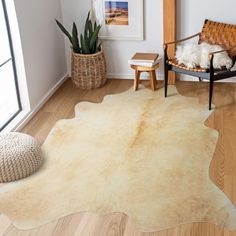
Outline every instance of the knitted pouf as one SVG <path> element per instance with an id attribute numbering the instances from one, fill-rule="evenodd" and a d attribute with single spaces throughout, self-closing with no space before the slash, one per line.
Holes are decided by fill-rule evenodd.
<path id="1" fill-rule="evenodd" d="M 0 182 L 2 183 L 14 181 L 21 179 L 28 176 L 32 174 L 40 167 L 42 163 L 42 159 L 41 150 L 40 146 L 34 138 L 28 135 L 20 133 L 13 132 L 6 134 L 0 134 Z"/>

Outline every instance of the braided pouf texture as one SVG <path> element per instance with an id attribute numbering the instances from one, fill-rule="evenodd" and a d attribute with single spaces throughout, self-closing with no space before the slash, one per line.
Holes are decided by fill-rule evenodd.
<path id="1" fill-rule="evenodd" d="M 38 170 L 42 163 L 42 157 L 41 148 L 38 142 L 32 137 L 28 135 L 21 133 L 14 132 L 6 134 L 0 134 L 0 182 L 3 183 L 15 181 L 29 176 Z"/>

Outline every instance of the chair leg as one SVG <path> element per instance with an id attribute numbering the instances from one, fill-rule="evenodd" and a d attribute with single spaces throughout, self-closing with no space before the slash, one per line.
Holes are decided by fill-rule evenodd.
<path id="1" fill-rule="evenodd" d="M 167 97 L 168 89 L 168 75 L 169 73 L 168 68 L 168 64 L 167 66 L 165 62 L 165 69 L 164 67 L 165 73 L 164 74 L 165 88 L 165 97 Z"/>
<path id="2" fill-rule="evenodd" d="M 203 80 L 200 76 L 199 78 L 199 82 L 202 82 Z"/>
<path id="3" fill-rule="evenodd" d="M 212 77 L 210 80 L 209 96 L 209 110 L 213 109 L 212 108 L 212 104 L 213 90 L 214 81 Z"/>

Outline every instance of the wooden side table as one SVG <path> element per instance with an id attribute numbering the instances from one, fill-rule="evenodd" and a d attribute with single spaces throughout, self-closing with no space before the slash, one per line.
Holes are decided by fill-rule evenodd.
<path id="1" fill-rule="evenodd" d="M 150 76 L 150 82 L 152 90 L 155 91 L 157 86 L 156 74 L 156 70 L 159 68 L 159 64 L 157 64 L 152 67 L 145 67 L 141 66 L 131 65 L 131 68 L 135 70 L 134 88 L 135 92 L 136 91 L 138 90 L 138 86 L 140 82 L 140 76 L 142 72 L 148 72 Z"/>

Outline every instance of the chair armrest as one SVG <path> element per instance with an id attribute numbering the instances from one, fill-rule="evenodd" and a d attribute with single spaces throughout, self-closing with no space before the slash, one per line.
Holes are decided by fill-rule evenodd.
<path id="1" fill-rule="evenodd" d="M 213 58 L 211 57 L 214 56 L 216 54 L 227 51 L 231 51 L 232 49 L 236 48 L 236 44 L 235 46 L 222 50 L 209 53 L 209 59 Z"/>
<path id="2" fill-rule="evenodd" d="M 180 43 L 184 41 L 186 41 L 195 37 L 200 36 L 201 33 L 197 33 L 197 34 L 190 36 L 186 38 L 185 38 L 175 41 L 164 43 L 163 46 L 164 48 L 168 45 L 172 44 L 176 44 Z"/>

